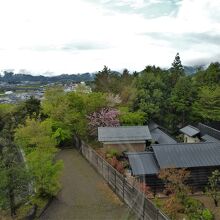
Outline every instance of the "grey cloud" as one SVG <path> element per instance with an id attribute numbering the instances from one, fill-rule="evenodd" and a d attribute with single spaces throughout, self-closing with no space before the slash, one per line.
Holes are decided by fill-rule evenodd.
<path id="1" fill-rule="evenodd" d="M 217 53 L 209 57 L 201 57 L 199 58 L 193 59 L 187 62 L 187 65 L 192 65 L 197 66 L 204 65 L 208 65 L 212 62 L 220 62 L 220 53 Z"/>
<path id="2" fill-rule="evenodd" d="M 77 41 L 78 42 L 73 42 L 61 45 L 44 45 L 32 47 L 23 47 L 18 49 L 23 50 L 32 50 L 44 52 L 51 51 L 66 51 L 77 52 L 83 50 L 98 50 L 111 48 L 111 47 L 108 43 L 104 42 L 103 43 L 101 42 Z"/>
<path id="3" fill-rule="evenodd" d="M 107 43 L 90 42 L 72 42 L 74 43 L 70 43 L 65 45 L 60 48 L 63 50 L 97 50 L 106 49 L 110 48 L 110 45 Z"/>
<path id="4" fill-rule="evenodd" d="M 171 15 L 169 16 L 174 16 L 177 14 L 181 0 L 165 0 L 167 1 L 161 0 L 154 1 L 152 0 L 144 0 L 144 4 L 139 7 L 135 7 L 133 2 L 125 1 L 113 0 L 109 1 L 97 0 L 90 1 L 92 0 L 85 0 L 87 1 L 95 3 L 93 4 L 98 4 L 110 10 L 122 13 L 130 14 L 132 13 L 139 14 L 147 18 L 152 18 Z"/>
<path id="5" fill-rule="evenodd" d="M 200 44 L 200 43 L 204 44 L 208 44 L 219 45 L 220 39 L 220 34 L 212 34 L 208 32 L 198 33 L 187 33 L 181 34 L 167 33 L 151 32 L 147 32 L 142 34 L 153 39 L 158 40 L 162 40 L 166 41 L 173 46 L 177 46 L 186 49 L 192 46 L 192 44 Z"/>

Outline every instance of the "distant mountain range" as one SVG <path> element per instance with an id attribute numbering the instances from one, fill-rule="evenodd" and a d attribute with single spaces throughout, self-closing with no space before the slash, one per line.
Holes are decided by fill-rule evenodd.
<path id="1" fill-rule="evenodd" d="M 198 69 L 199 68 L 203 66 L 193 66 L 195 67 L 191 66 L 184 66 L 184 70 L 187 75 L 192 75 L 196 73 Z"/>
<path id="2" fill-rule="evenodd" d="M 28 74 L 15 74 L 12 72 L 7 72 L 5 71 L 3 76 L 0 77 L 0 81 L 9 83 L 13 84 L 27 81 L 32 82 L 48 83 L 52 83 L 61 82 L 61 83 L 72 82 L 92 81 L 94 78 L 94 74 L 87 73 L 79 74 L 75 75 L 75 74 L 68 75 L 70 74 L 64 74 L 56 76 L 46 76 L 38 75 L 40 76 L 35 76 Z"/>
<path id="3" fill-rule="evenodd" d="M 49 83 L 54 83 L 58 82 L 62 83 L 73 82 L 80 82 L 85 81 L 83 82 L 93 81 L 95 76 L 95 74 L 93 73 L 73 74 L 63 74 L 56 76 L 45 76 L 41 75 L 37 76 L 34 76 L 30 74 L 19 73 L 15 74 L 14 73 L 9 71 L 5 71 L 4 74 L 4 76 L 0 76 L 0 81 L 9 83 L 13 84 L 20 83 L 26 81 L 32 82 Z M 195 74 L 198 68 L 204 68 L 204 66 L 184 66 L 185 73 L 188 75 L 190 75 Z M 120 72 L 116 71 L 112 71 L 112 73 L 119 75 L 121 74 Z"/>

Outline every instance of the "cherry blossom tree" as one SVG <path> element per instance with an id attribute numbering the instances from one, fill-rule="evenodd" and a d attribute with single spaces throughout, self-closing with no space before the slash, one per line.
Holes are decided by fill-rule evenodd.
<path id="1" fill-rule="evenodd" d="M 97 131 L 98 127 L 116 127 L 120 125 L 119 120 L 119 111 L 115 109 L 111 108 L 102 108 L 100 111 L 94 112 L 88 116 L 87 117 L 88 121 L 89 119 L 89 126 L 90 134 L 93 135 L 97 135 Z"/>

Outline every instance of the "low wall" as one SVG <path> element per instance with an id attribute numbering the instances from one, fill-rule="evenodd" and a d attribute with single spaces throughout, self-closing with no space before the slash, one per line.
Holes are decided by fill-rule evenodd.
<path id="1" fill-rule="evenodd" d="M 142 192 L 134 186 L 131 185 L 123 175 L 122 175 L 107 162 L 94 150 L 82 141 L 78 141 L 78 146 L 76 146 L 81 152 L 83 156 L 87 159 L 102 176 L 116 194 L 127 204 L 138 217 L 139 219 L 148 220 L 169 220 L 169 218 L 165 215 L 146 197 L 143 192 Z"/>

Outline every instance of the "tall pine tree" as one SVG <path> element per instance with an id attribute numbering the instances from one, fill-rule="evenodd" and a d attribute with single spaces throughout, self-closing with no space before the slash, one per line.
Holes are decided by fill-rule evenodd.
<path id="1" fill-rule="evenodd" d="M 184 67 L 182 65 L 179 53 L 177 53 L 170 69 L 171 86 L 175 86 L 176 83 L 181 76 L 184 76 Z"/>

